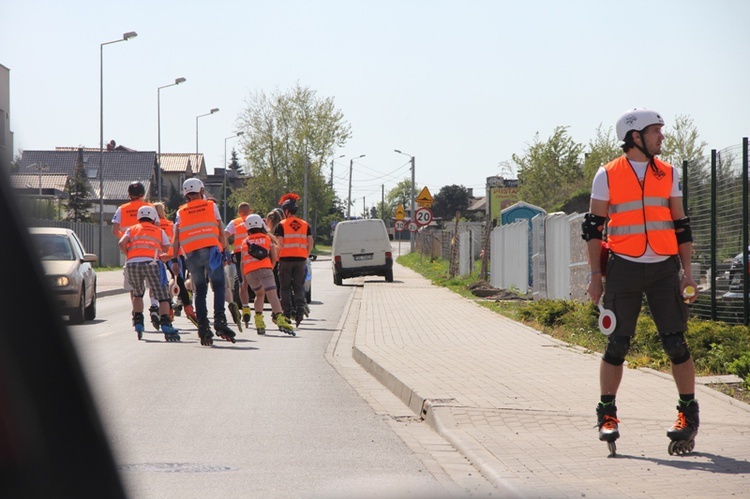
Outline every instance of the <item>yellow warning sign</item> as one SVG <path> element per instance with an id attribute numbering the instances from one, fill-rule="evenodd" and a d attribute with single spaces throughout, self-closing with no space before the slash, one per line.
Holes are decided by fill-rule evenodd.
<path id="1" fill-rule="evenodd" d="M 405 211 L 403 207 L 403 205 L 399 204 L 395 211 L 395 219 L 398 220 L 403 220 L 405 216 Z"/>
<path id="2" fill-rule="evenodd" d="M 429 208 L 432 206 L 434 201 L 432 196 L 429 191 L 429 189 L 425 186 L 420 192 L 415 201 L 420 207 L 424 207 Z"/>

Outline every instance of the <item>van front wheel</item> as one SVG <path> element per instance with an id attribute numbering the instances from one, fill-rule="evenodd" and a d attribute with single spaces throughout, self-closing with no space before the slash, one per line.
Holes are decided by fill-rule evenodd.
<path id="1" fill-rule="evenodd" d="M 393 282 L 393 273 L 392 269 L 387 269 L 384 276 L 386 281 L 387 282 Z"/>

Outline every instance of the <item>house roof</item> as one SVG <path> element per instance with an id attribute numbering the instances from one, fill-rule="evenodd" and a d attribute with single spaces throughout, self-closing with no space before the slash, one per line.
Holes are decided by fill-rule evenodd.
<path id="1" fill-rule="evenodd" d="M 204 163 L 204 158 L 202 153 L 197 154 L 189 153 L 161 153 L 161 167 L 163 172 L 170 173 L 185 173 L 190 172 L 195 176 L 201 176 L 201 168 Z"/>
<path id="2" fill-rule="evenodd" d="M 468 211 L 486 211 L 486 197 L 480 197 L 471 199 L 468 209 Z"/>
<path id="3" fill-rule="evenodd" d="M 40 181 L 41 179 L 41 189 L 54 189 L 60 191 L 64 191 L 68 176 L 64 174 L 42 174 L 41 176 L 37 174 L 11 174 L 11 187 L 14 189 L 39 189 Z"/>
<path id="4" fill-rule="evenodd" d="M 105 151 L 101 156 L 103 170 L 104 200 L 118 200 L 127 199 L 127 185 L 133 181 L 141 181 L 150 193 L 150 185 L 156 162 L 156 152 L 139 152 Z M 42 165 L 44 173 L 70 176 L 74 174 L 79 150 L 65 150 L 43 151 L 24 150 L 18 165 L 18 174 L 38 175 L 38 165 Z M 95 152 L 81 148 L 84 166 L 89 172 L 90 184 L 94 193 L 93 197 L 99 199 L 99 150 Z"/>

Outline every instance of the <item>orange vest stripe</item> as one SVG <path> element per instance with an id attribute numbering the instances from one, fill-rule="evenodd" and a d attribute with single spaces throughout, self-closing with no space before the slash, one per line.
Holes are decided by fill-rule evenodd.
<path id="1" fill-rule="evenodd" d="M 130 228 L 130 238 L 127 245 L 127 259 L 139 257 L 147 257 L 157 259 L 162 252 L 162 230 L 157 226 L 150 224 L 142 224 L 138 223 Z"/>
<path id="2" fill-rule="evenodd" d="M 308 250 L 307 237 L 308 226 L 307 222 L 296 217 L 292 216 L 283 220 L 281 223 L 283 227 L 283 244 L 280 250 L 279 258 L 299 257 L 304 258 L 308 258 Z"/>
<path id="3" fill-rule="evenodd" d="M 240 217 L 233 220 L 234 228 L 235 228 L 233 248 L 233 253 L 240 253 L 242 250 L 243 244 L 248 234 L 247 231 L 244 220 Z"/>
<path id="4" fill-rule="evenodd" d="M 179 242 L 186 254 L 206 247 L 217 246 L 221 248 L 219 227 L 214 215 L 214 205 L 211 201 L 203 200 L 196 200 L 183 205 L 179 211 Z"/>
<path id="5" fill-rule="evenodd" d="M 676 237 L 669 203 L 673 181 L 673 169 L 670 165 L 655 158 L 654 163 L 660 172 L 656 174 L 650 164 L 647 168 L 642 187 L 628 159 L 624 155 L 605 165 L 610 192 L 610 198 L 608 211 L 609 219 L 607 226 L 608 242 L 613 253 L 636 257 L 643 255 L 648 244 L 658 255 L 675 255 L 678 251 Z"/>
<path id="6" fill-rule="evenodd" d="M 272 269 L 273 265 L 270 258 L 265 258 L 261 260 L 256 259 L 248 253 L 248 248 L 250 244 L 255 244 L 263 247 L 270 253 L 271 243 L 271 239 L 269 235 L 262 233 L 258 233 L 254 234 L 249 234 L 245 240 L 246 243 L 241 246 L 242 254 L 242 269 L 244 276 L 254 271 L 264 268 Z"/>

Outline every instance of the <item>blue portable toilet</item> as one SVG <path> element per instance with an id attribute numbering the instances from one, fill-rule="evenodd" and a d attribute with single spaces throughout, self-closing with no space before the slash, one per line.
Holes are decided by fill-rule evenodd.
<path id="1" fill-rule="evenodd" d="M 528 247 L 529 256 L 528 280 L 529 286 L 533 285 L 532 272 L 532 239 L 531 235 L 532 225 L 532 218 L 538 215 L 542 214 L 546 215 L 546 211 L 540 207 L 521 201 L 501 210 L 501 225 L 510 224 L 525 219 L 528 221 L 529 230 Z"/>

